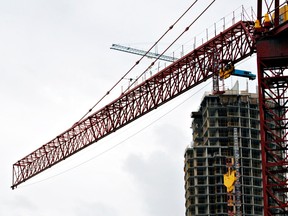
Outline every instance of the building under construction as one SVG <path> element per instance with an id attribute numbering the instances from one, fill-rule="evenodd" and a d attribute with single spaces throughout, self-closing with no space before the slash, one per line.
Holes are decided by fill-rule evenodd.
<path id="1" fill-rule="evenodd" d="M 192 117 L 193 143 L 185 150 L 185 176 L 186 216 L 199 215 L 237 215 L 237 210 L 243 215 L 263 215 L 263 198 L 260 137 L 259 109 L 258 94 L 243 91 L 239 94 L 236 86 L 235 90 L 226 91 L 223 95 L 205 95 L 197 112 L 192 112 L 191 117 Z M 230 168 L 226 160 L 231 159 L 235 159 L 235 154 L 239 154 L 238 192 L 237 189 L 237 182 L 233 187 L 230 198 L 224 183 L 224 176 Z M 240 151 L 235 153 L 235 145 L 237 145 Z M 237 135 L 235 144 L 235 130 Z M 235 169 L 234 163 L 231 168 Z"/>

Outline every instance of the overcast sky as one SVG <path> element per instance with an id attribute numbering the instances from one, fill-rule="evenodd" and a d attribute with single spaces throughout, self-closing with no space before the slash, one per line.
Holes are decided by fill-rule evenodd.
<path id="1" fill-rule="evenodd" d="M 192 3 L 192 1 L 138 0 L 107 1 L 77 0 L 0 0 L 0 118 L 1 122 L 0 181 L 0 215 L 11 216 L 27 215 L 32 216 L 48 216 L 55 215 L 88 216 L 92 215 L 115 216 L 135 215 L 140 216 L 172 216 L 185 214 L 184 185 L 184 150 L 191 142 L 192 135 L 190 113 L 198 109 L 203 94 L 213 88 L 210 80 L 135 122 L 19 186 L 16 190 L 12 191 L 10 187 L 12 183 L 12 164 L 22 158 L 67 129 L 83 116 L 140 57 L 109 49 L 113 43 L 144 49 L 148 49 Z M 251 6 L 255 7 L 256 1 L 245 0 L 241 1 L 218 0 L 175 45 L 168 55 L 179 56 L 181 51 L 188 52 L 192 50 L 195 35 L 198 42 L 205 41 L 207 27 L 210 37 L 214 30 L 210 27 L 217 23 L 218 30 L 223 28 L 224 21 L 221 17 L 231 14 L 236 9 L 238 15 L 242 4 L 248 9 L 247 14 L 251 14 Z M 210 1 L 203 0 L 198 2 L 173 30 L 158 46 L 158 52 L 172 42 L 197 16 Z M 250 70 L 256 74 L 255 56 L 239 64 L 239 68 Z M 147 59 L 127 78 L 134 78 L 139 74 L 151 63 L 152 59 Z M 121 93 L 121 87 L 128 85 L 128 80 L 124 80 L 104 103 L 111 101 Z M 226 87 L 230 88 L 237 79 L 232 78 L 226 80 Z M 152 74 L 157 71 L 157 67 L 163 66 L 165 62 L 161 62 L 151 69 Z M 256 81 L 248 84 L 251 91 L 255 92 Z M 225 19 L 225 28 L 231 25 L 231 17 Z M 246 88 L 245 84 L 246 80 L 240 80 L 242 89 Z"/>

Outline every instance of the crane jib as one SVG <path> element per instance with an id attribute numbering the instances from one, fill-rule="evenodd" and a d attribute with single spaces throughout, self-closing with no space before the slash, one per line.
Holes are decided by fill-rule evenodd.
<path id="1" fill-rule="evenodd" d="M 101 109 L 74 125 L 66 131 L 42 146 L 30 154 L 13 164 L 13 175 L 12 190 L 20 184 L 83 149 L 122 127 L 153 110 L 163 104 L 212 77 L 215 72 L 213 69 L 213 60 L 215 53 L 223 60 L 236 63 L 252 55 L 255 51 L 255 43 L 253 35 L 254 22 L 244 21 L 240 21 L 200 46 L 140 84 L 119 97 L 115 100 Z"/>

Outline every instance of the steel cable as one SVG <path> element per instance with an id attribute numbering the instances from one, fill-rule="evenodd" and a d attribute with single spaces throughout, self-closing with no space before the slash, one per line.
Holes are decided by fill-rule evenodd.
<path id="1" fill-rule="evenodd" d="M 73 127 L 83 120 L 103 99 L 108 95 L 109 95 L 112 90 L 133 70 L 141 61 L 144 57 L 145 58 L 148 53 L 160 42 L 169 31 L 173 29 L 173 28 L 185 15 L 197 2 L 199 0 L 195 0 L 181 16 L 169 27 L 166 31 L 146 52 L 126 73 L 109 89 L 104 96 L 103 96 L 93 105 L 91 109 L 89 109 L 87 113 L 80 118 L 72 127 Z M 140 75 L 142 76 L 144 73 L 144 72 Z M 164 54 L 162 53 L 160 56 L 161 56 Z M 166 48 L 165 52 L 167 50 Z M 158 57 L 157 60 L 159 59 Z"/>
<path id="2" fill-rule="evenodd" d="M 133 85 L 138 81 L 139 77 L 141 77 L 156 63 L 162 55 L 164 55 L 167 50 L 174 44 L 175 44 L 176 41 L 180 39 L 185 32 L 187 32 L 194 23 L 209 9 L 216 0 L 213 0 L 197 17 L 191 22 L 189 26 L 187 26 L 183 32 L 166 48 L 147 68 L 140 74 L 140 76 L 133 81 L 124 92 L 124 93 L 128 91 L 132 85 Z"/>

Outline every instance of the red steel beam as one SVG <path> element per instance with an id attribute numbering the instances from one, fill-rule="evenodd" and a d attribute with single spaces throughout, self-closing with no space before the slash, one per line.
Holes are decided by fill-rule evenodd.
<path id="1" fill-rule="evenodd" d="M 113 132 L 151 111 L 210 78 L 215 73 L 213 60 L 216 53 L 218 58 L 224 62 L 236 63 L 255 53 L 255 43 L 253 35 L 254 22 L 246 22 L 240 21 L 199 47 L 137 86 L 96 112 L 53 139 L 22 159 L 13 164 L 13 175 L 12 190 L 20 184 L 83 149 L 94 143 Z"/>
<path id="2" fill-rule="evenodd" d="M 288 45 L 287 41 L 288 35 L 288 21 L 285 25 L 278 26 L 270 31 L 263 34 L 256 43 L 257 51 L 259 98 L 260 122 L 262 158 L 263 193 L 264 207 L 264 215 L 288 215 L 288 129 Z"/>

